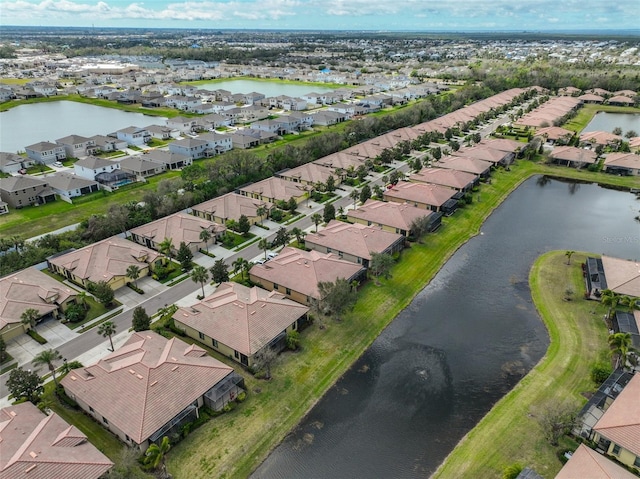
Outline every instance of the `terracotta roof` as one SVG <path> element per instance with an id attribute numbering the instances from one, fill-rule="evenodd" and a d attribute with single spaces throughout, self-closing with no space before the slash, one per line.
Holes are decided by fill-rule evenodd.
<path id="1" fill-rule="evenodd" d="M 438 168 L 431 168 L 424 168 L 418 172 L 410 175 L 409 180 L 413 182 L 418 182 L 444 186 L 456 189 L 463 189 L 470 185 L 477 179 L 477 175 L 457 170 Z"/>
<path id="2" fill-rule="evenodd" d="M 512 153 L 514 153 L 524 148 L 527 144 L 519 141 L 503 138 L 485 138 L 480 141 L 479 146 L 485 146 L 497 150 Z"/>
<path id="3" fill-rule="evenodd" d="M 400 241 L 403 241 L 403 236 L 398 234 L 385 231 L 378 227 L 371 227 L 356 223 L 352 224 L 336 220 L 331 220 L 325 228 L 316 233 L 308 233 L 305 239 L 305 246 L 313 248 L 313 245 L 321 246 L 336 251 L 340 251 L 361 258 L 371 260 L 371 253 L 382 253 L 390 249 Z"/>
<path id="4" fill-rule="evenodd" d="M 250 357 L 261 349 L 308 312 L 309 308 L 288 299 L 278 291 L 269 291 L 256 287 L 250 288 L 240 284 L 227 282 L 220 285 L 213 294 L 188 308 L 181 308 L 173 315 L 174 319 Z"/>
<path id="5" fill-rule="evenodd" d="M 254 265 L 249 274 L 255 276 L 310 297 L 319 298 L 318 282 L 332 282 L 340 278 L 350 280 L 364 271 L 363 267 L 354 263 L 340 259 L 332 253 L 321 253 L 314 251 L 306 251 L 286 246 L 277 257 L 261 265 Z"/>
<path id="6" fill-rule="evenodd" d="M 438 161 L 433 163 L 434 167 L 444 168 L 457 170 L 475 174 L 476 175 L 480 175 L 490 171 L 492 163 L 486 161 L 473 158 L 465 157 L 445 156 Z"/>
<path id="7" fill-rule="evenodd" d="M 394 228 L 398 228 L 402 230 L 409 231 L 413 222 L 417 219 L 431 215 L 431 211 L 425 210 L 405 203 L 386 202 L 370 199 L 361 206 L 354 210 L 348 210 L 348 219 L 355 218 L 369 221 L 374 224 L 389 226 Z"/>
<path id="8" fill-rule="evenodd" d="M 369 159 L 373 160 L 381 154 L 383 150 L 388 148 L 373 143 L 371 140 L 366 142 L 353 146 L 347 149 L 343 150 L 344 153 L 350 154 L 356 156 L 365 160 Z"/>
<path id="9" fill-rule="evenodd" d="M 303 181 L 314 184 L 318 182 L 322 183 L 326 183 L 329 176 L 334 176 L 335 179 L 334 169 L 315 163 L 308 163 L 282 172 L 281 171 L 278 175 L 286 179 Z"/>
<path id="10" fill-rule="evenodd" d="M 314 161 L 314 163 L 322 165 L 336 169 L 341 168 L 345 170 L 352 166 L 356 168 L 359 166 L 364 164 L 365 159 L 352 154 L 350 154 L 343 152 L 339 152 L 324 157 Z"/>
<path id="11" fill-rule="evenodd" d="M 554 141 L 563 138 L 570 139 L 575 133 L 575 132 L 560 127 L 552 126 L 549 127 L 539 128 L 535 131 L 537 136 L 544 136 L 549 139 Z"/>
<path id="12" fill-rule="evenodd" d="M 28 401 L 21 404 L 6 407 L 0 410 L 0 476 L 4 479 L 49 479 L 53 478 L 76 479 L 98 479 L 112 467 L 113 463 L 87 440 L 86 436 L 75 427 L 71 426 L 56 414 L 46 415 Z"/>
<path id="13" fill-rule="evenodd" d="M 590 94 L 584 94 L 578 97 L 577 98 L 582 101 L 587 101 L 601 103 L 604 101 L 604 98 L 598 95 L 593 94 L 589 93 Z"/>
<path id="14" fill-rule="evenodd" d="M 180 243 L 184 241 L 187 245 L 203 243 L 200 237 L 200 232 L 205 229 L 216 235 L 226 230 L 226 226 L 222 225 L 191 215 L 185 213 L 179 212 L 130 230 L 131 233 L 151 240 L 158 243 L 162 242 L 166 237 L 172 239 L 175 249 L 179 248 Z"/>
<path id="15" fill-rule="evenodd" d="M 269 210 L 273 207 L 272 203 L 238 194 L 234 193 L 228 193 L 221 196 L 199 204 L 192 207 L 193 211 L 199 211 L 211 214 L 221 218 L 239 220 L 240 216 L 244 215 L 249 218 L 257 216 L 257 207 L 264 206 Z"/>
<path id="16" fill-rule="evenodd" d="M 569 460 L 555 477 L 555 479 L 634 479 L 638 477 L 592 449 L 581 443 L 578 448 Z"/>
<path id="17" fill-rule="evenodd" d="M 492 164 L 496 164 L 504 160 L 509 154 L 507 152 L 480 145 L 467 148 L 461 148 L 457 151 L 451 153 L 452 156 L 474 158 L 491 162 Z"/>
<path id="18" fill-rule="evenodd" d="M 626 96 L 632 98 L 639 94 L 631 90 L 621 90 L 619 91 L 614 92 L 615 95 Z"/>
<path id="19" fill-rule="evenodd" d="M 566 96 L 562 96 L 551 99 L 521 118 L 515 121 L 516 124 L 538 127 L 542 126 L 546 123 L 550 126 L 556 120 L 575 109 L 582 101 L 574 97 Z"/>
<path id="20" fill-rule="evenodd" d="M 34 268 L 28 268 L 0 278 L 0 329 L 4 328 L 8 323 L 21 323 L 21 316 L 24 311 L 30 308 L 38 310 L 42 316 L 57 309 L 59 304 L 65 301 L 70 297 L 76 295 L 76 291 Z"/>
<path id="21" fill-rule="evenodd" d="M 550 156 L 556 159 L 589 163 L 591 164 L 597 162 L 597 154 L 595 151 L 569 146 L 560 146 L 553 149 Z"/>
<path id="22" fill-rule="evenodd" d="M 439 207 L 452 198 L 457 192 L 450 188 L 438 185 L 418 183 L 413 183 L 401 181 L 391 188 L 384 192 L 385 198 L 391 198 L 409 202 L 421 203 L 432 206 Z"/>
<path id="23" fill-rule="evenodd" d="M 632 105 L 634 102 L 634 100 L 625 95 L 617 95 L 619 96 L 615 96 L 608 99 L 608 103 L 623 103 Z"/>
<path id="24" fill-rule="evenodd" d="M 640 169 L 640 156 L 632 153 L 609 153 L 605 159 L 604 164 L 607 166 L 613 166 L 629 168 L 634 169 Z"/>
<path id="25" fill-rule="evenodd" d="M 251 184 L 240 189 L 240 190 L 249 194 L 256 194 L 266 198 L 271 198 L 275 200 L 282 200 L 287 201 L 292 197 L 297 198 L 302 197 L 305 193 L 303 185 L 279 178 L 269 177 L 267 179 Z"/>
<path id="26" fill-rule="evenodd" d="M 50 263 L 70 271 L 79 278 L 96 282 L 101 280 L 108 281 L 117 276 L 125 276 L 127 268 L 131 265 L 150 264 L 161 256 L 159 253 L 117 236 L 114 236 L 75 251 L 50 259 Z"/>
<path id="27" fill-rule="evenodd" d="M 70 397 L 81 400 L 138 444 L 142 443 L 188 406 L 232 372 L 232 368 L 211 357 L 200 347 L 188 344 L 176 338 L 168 340 L 152 331 L 135 332 L 122 347 L 93 365 L 71 371 L 61 382 Z"/>
<path id="28" fill-rule="evenodd" d="M 634 297 L 640 297 L 640 262 L 636 261 L 628 260 L 602 255 L 601 258 L 608 288 L 617 293 Z"/>
<path id="29" fill-rule="evenodd" d="M 634 374 L 630 381 L 594 426 L 593 430 L 597 432 L 602 436 L 634 454 L 640 457 L 640 400 L 640 374 Z"/>
<path id="30" fill-rule="evenodd" d="M 615 135 L 611 133 L 603 131 L 594 131 L 592 132 L 584 132 L 580 134 L 580 142 L 588 142 L 596 144 L 607 145 L 607 144 L 623 140 L 622 136 Z"/>

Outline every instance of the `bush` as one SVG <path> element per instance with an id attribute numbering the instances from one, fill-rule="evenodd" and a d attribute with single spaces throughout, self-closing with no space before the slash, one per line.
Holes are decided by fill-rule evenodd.
<path id="1" fill-rule="evenodd" d="M 40 335 L 34 330 L 30 330 L 26 332 L 28 335 L 40 344 L 46 344 L 48 341 Z"/>
<path id="2" fill-rule="evenodd" d="M 282 220 L 283 216 L 283 212 L 282 211 L 278 209 L 274 209 L 271 213 L 271 218 L 272 220 L 277 222 Z"/>
<path id="3" fill-rule="evenodd" d="M 221 409 L 225 412 L 229 412 L 234 410 L 237 406 L 238 405 L 234 402 L 230 402 L 228 403 Z"/>
<path id="4" fill-rule="evenodd" d="M 170 268 L 163 265 L 162 265 L 155 267 L 154 274 L 154 279 L 161 280 L 165 279 L 169 274 L 170 274 L 171 270 Z"/>
<path id="5" fill-rule="evenodd" d="M 523 466 L 517 462 L 506 467 L 503 471 L 502 475 L 502 479 L 516 479 L 522 471 L 523 470 Z"/>
<path id="6" fill-rule="evenodd" d="M 593 364 L 590 371 L 590 377 L 593 382 L 599 387 L 609 376 L 612 372 L 612 368 L 610 363 L 603 362 L 599 362 Z"/>
<path id="7" fill-rule="evenodd" d="M 65 312 L 65 316 L 68 321 L 74 323 L 82 321 L 86 318 L 87 310 L 81 305 L 76 303 L 69 306 Z"/>
<path id="8" fill-rule="evenodd" d="M 245 391 L 242 391 L 237 395 L 236 400 L 239 404 L 240 403 L 244 402 L 246 400 L 246 396 L 247 396 Z"/>
<path id="9" fill-rule="evenodd" d="M 144 294 L 144 292 L 143 290 L 132 283 L 127 283 L 127 286 L 139 294 Z"/>
<path id="10" fill-rule="evenodd" d="M 76 401 L 75 401 L 68 396 L 67 396 L 63 386 L 59 385 L 56 389 L 55 392 L 57 397 L 66 405 L 74 409 L 78 409 L 79 407 Z"/>

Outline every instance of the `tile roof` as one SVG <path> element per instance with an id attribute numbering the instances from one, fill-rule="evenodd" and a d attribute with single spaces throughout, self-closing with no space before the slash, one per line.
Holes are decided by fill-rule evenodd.
<path id="1" fill-rule="evenodd" d="M 563 160 L 576 161 L 591 164 L 597 162 L 597 154 L 595 151 L 569 146 L 560 146 L 553 149 L 550 156 L 553 158 Z"/>
<path id="2" fill-rule="evenodd" d="M 152 331 L 135 332 L 122 347 L 91 366 L 72 370 L 61 382 L 68 394 L 82 401 L 140 445 L 170 420 L 232 372 L 232 368 L 207 355 L 203 349 L 195 345 L 190 345 L 176 338 L 167 339 Z"/>
<path id="3" fill-rule="evenodd" d="M 437 185 L 420 183 L 414 183 L 401 181 L 384 192 L 384 197 L 396 199 L 409 202 L 421 203 L 435 207 L 439 207 L 452 198 L 456 193 L 456 191 L 447 187 Z"/>
<path id="4" fill-rule="evenodd" d="M 0 409 L 0 476 L 4 479 L 50 479 L 54 478 L 75 479 L 97 479 L 107 472 L 113 464 L 110 460 L 88 441 L 86 436 L 75 427 L 71 426 L 55 413 L 48 416 L 28 401 L 21 404 L 10 406 Z"/>
<path id="5" fill-rule="evenodd" d="M 512 153 L 519 151 L 524 148 L 527 144 L 519 141 L 503 138 L 497 138 L 493 139 L 485 138 L 480 141 L 479 146 L 485 146 L 497 150 Z"/>
<path id="6" fill-rule="evenodd" d="M 635 374 L 622 391 L 600 418 L 592 429 L 607 439 L 621 446 L 637 456 L 640 456 L 640 400 L 640 374 Z"/>
<path id="7" fill-rule="evenodd" d="M 331 253 L 321 253 L 314 251 L 305 251 L 291 247 L 285 247 L 277 257 L 261 265 L 254 265 L 250 271 L 250 275 L 258 277 L 313 298 L 319 298 L 318 282 L 332 282 L 339 278 L 350 280 L 363 272 L 364 268 L 359 265 L 338 258 L 338 256 Z"/>
<path id="8" fill-rule="evenodd" d="M 45 141 L 42 141 L 35 144 L 27 146 L 24 148 L 26 149 L 40 152 L 49 151 L 56 149 L 62 148 L 62 146 L 60 145 Z"/>
<path id="9" fill-rule="evenodd" d="M 325 228 L 316 233 L 309 233 L 305 238 L 305 246 L 313 248 L 313 245 L 321 246 L 336 251 L 340 251 L 361 258 L 370 260 L 372 253 L 382 253 L 389 250 L 399 242 L 405 241 L 402 235 L 382 230 L 378 227 L 366 226 L 358 223 L 352 224 L 336 220 L 331 220 Z"/>
<path id="10" fill-rule="evenodd" d="M 630 260 L 626 260 L 604 255 L 601 258 L 608 288 L 616 293 L 636 297 L 640 297 L 640 262 Z"/>
<path id="11" fill-rule="evenodd" d="M 180 308 L 174 315 L 174 319 L 250 357 L 268 344 L 293 323 L 308 312 L 309 308 L 288 299 L 278 291 L 269 291 L 256 287 L 250 288 L 240 284 L 227 282 L 220 285 L 213 294 L 188 308 Z"/>
<path id="12" fill-rule="evenodd" d="M 193 210 L 208 213 L 220 218 L 232 219 L 239 220 L 240 216 L 244 215 L 249 218 L 257 216 L 257 207 L 264 206 L 269 210 L 273 206 L 271 203 L 261 200 L 234 193 L 229 193 L 199 204 L 192 207 Z"/>
<path id="13" fill-rule="evenodd" d="M 463 189 L 473 183 L 477 180 L 477 175 L 470 173 L 457 170 L 438 168 L 431 168 L 424 168 L 418 172 L 410 175 L 409 180 L 413 182 L 417 182 L 426 183 L 444 186 L 456 189 Z"/>
<path id="14" fill-rule="evenodd" d="M 490 162 L 473 158 L 465 157 L 445 156 L 438 161 L 433 163 L 433 167 L 446 168 L 467 172 L 479 175 L 489 171 L 492 165 Z"/>
<path id="15" fill-rule="evenodd" d="M 604 164 L 607 166 L 612 166 L 628 168 L 635 169 L 640 169 L 640 156 L 635 154 L 629 153 L 609 153 L 605 159 Z"/>
<path id="16" fill-rule="evenodd" d="M 578 448 L 569 460 L 555 477 L 555 479 L 633 479 L 637 477 L 601 454 L 588 447 L 581 443 Z"/>
<path id="17" fill-rule="evenodd" d="M 241 188 L 240 190 L 249 194 L 256 194 L 266 198 L 271 198 L 277 200 L 282 200 L 287 201 L 292 197 L 297 198 L 301 197 L 305 194 L 304 185 L 279 178 L 273 177 L 268 178 Z"/>
<path id="18" fill-rule="evenodd" d="M 188 156 L 173 152 L 169 151 L 155 149 L 150 151 L 145 155 L 146 159 L 155 162 L 161 163 L 167 165 L 174 163 L 189 161 L 190 159 Z"/>
<path id="19" fill-rule="evenodd" d="M 34 268 L 28 268 L 0 278 L 0 329 L 4 328 L 8 323 L 21 323 L 21 315 L 27 309 L 32 308 L 38 310 L 42 316 L 57 309 L 57 305 L 65 301 L 70 297 L 76 295 L 78 292 Z"/>
<path id="20" fill-rule="evenodd" d="M 594 131 L 590 132 L 584 132 L 580 134 L 580 142 L 587 142 L 596 144 L 607 145 L 607 144 L 624 140 L 621 136 L 611 133 L 603 131 Z"/>
<path id="21" fill-rule="evenodd" d="M 339 152 L 324 157 L 314 161 L 314 163 L 326 166 L 335 169 L 333 170 L 340 168 L 345 170 L 352 166 L 356 168 L 361 165 L 365 165 L 364 164 L 365 159 L 352 154 L 350 154 L 343 152 Z"/>
<path id="22" fill-rule="evenodd" d="M 114 276 L 126 276 L 126 270 L 131 265 L 140 266 L 141 263 L 151 263 L 161 256 L 159 253 L 117 236 L 114 236 L 63 255 L 50 259 L 50 263 L 70 271 L 79 278 L 96 282 L 102 280 L 109 282 Z"/>
<path id="23" fill-rule="evenodd" d="M 457 151 L 451 153 L 452 156 L 474 158 L 490 162 L 496 164 L 504 160 L 510 153 L 482 145 L 478 145 L 468 148 L 461 148 Z"/>
<path id="24" fill-rule="evenodd" d="M 79 160 L 74 163 L 74 167 L 75 165 L 94 170 L 100 168 L 111 166 L 119 163 L 116 161 L 110 160 L 93 156 L 89 156 Z"/>
<path id="25" fill-rule="evenodd" d="M 295 179 L 314 184 L 319 182 L 322 183 L 326 183 L 329 176 L 334 176 L 334 170 L 328 167 L 315 163 L 307 163 L 303 165 L 281 172 L 278 175 L 286 179 Z"/>
<path id="26" fill-rule="evenodd" d="M 348 211 L 348 218 L 355 218 L 365 220 L 375 224 L 379 224 L 407 231 L 411 230 L 411 225 L 415 220 L 432 214 L 432 212 L 404 203 L 386 202 L 370 199 L 356 209 Z"/>
<path id="27" fill-rule="evenodd" d="M 536 130 L 536 136 L 543 136 L 554 141 L 559 139 L 564 138 L 568 139 L 574 136 L 575 132 L 559 127 L 552 126 L 540 128 Z"/>
<path id="28" fill-rule="evenodd" d="M 50 187 L 64 191 L 68 191 L 74 189 L 78 189 L 94 185 L 98 185 L 96 181 L 86 179 L 67 172 L 59 172 L 46 177 Z"/>
<path id="29" fill-rule="evenodd" d="M 182 241 L 188 245 L 202 243 L 200 236 L 201 231 L 205 229 L 214 234 L 220 233 L 226 230 L 226 226 L 222 225 L 191 215 L 185 213 L 179 212 L 132 229 L 129 231 L 133 234 L 150 239 L 157 243 L 161 242 L 166 238 L 172 239 L 173 245 L 177 249 Z"/>

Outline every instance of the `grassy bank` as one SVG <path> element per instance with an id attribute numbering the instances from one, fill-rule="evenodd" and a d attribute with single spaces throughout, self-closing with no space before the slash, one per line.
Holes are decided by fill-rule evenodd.
<path id="1" fill-rule="evenodd" d="M 631 107 L 622 107 L 606 105 L 590 104 L 586 104 L 579 110 L 575 117 L 562 126 L 565 128 L 580 133 L 598 112 L 626 113 L 639 114 L 640 110 L 639 108 Z"/>
<path id="2" fill-rule="evenodd" d="M 434 478 L 500 478 L 504 467 L 517 462 L 532 467 L 544 477 L 554 477 L 561 467 L 555 450 L 545 438 L 535 416 L 549 403 L 569 403 L 578 408 L 587 401 L 581 393 L 594 390 L 594 386 L 589 377 L 590 366 L 607 347 L 608 331 L 602 318 L 607 308 L 598 303 L 583 299 L 584 284 L 580 264 L 585 261 L 586 253 L 575 253 L 569 266 L 564 251 L 554 251 L 542 255 L 533 265 L 529 277 L 533 300 L 549 332 L 550 344 L 546 354 L 538 364 L 512 391 L 499 401 L 471 432 L 466 435 L 437 471 Z M 564 299 L 567 288 L 571 288 L 575 293 L 571 302 Z"/>

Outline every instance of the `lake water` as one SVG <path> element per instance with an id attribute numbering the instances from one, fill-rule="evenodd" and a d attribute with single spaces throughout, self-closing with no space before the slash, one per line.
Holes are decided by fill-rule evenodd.
<path id="1" fill-rule="evenodd" d="M 336 88 L 311 85 L 261 81 L 249 80 L 228 80 L 230 81 L 215 82 L 196 85 L 200 88 L 211 91 L 221 89 L 229 91 L 233 93 L 241 93 L 245 94 L 253 92 L 258 92 L 263 94 L 267 97 L 272 97 L 282 95 L 296 97 L 314 92 L 319 93 L 334 91 Z"/>
<path id="2" fill-rule="evenodd" d="M 154 124 L 164 125 L 166 118 L 160 117 L 155 117 L 87 104 L 69 101 L 55 101 L 46 103 L 38 103 L 22 105 L 0 113 L 0 151 L 14 153 L 18 151 L 23 151 L 25 147 L 40 141 L 48 141 L 53 142 L 57 139 L 73 134 L 89 137 L 98 134 L 106 135 L 117 130 L 131 126 L 144 127 Z"/>
<path id="3" fill-rule="evenodd" d="M 583 132 L 598 131 L 603 131 L 612 132 L 614 128 L 619 127 L 622 129 L 623 134 L 630 130 L 634 130 L 640 136 L 640 114 L 616 113 L 602 112 L 598 112 L 585 128 Z"/>
<path id="4" fill-rule="evenodd" d="M 631 194 L 602 188 L 596 185 L 567 183 L 536 176 L 524 182 L 485 222 L 481 233 L 457 251 L 430 283 L 390 325 L 342 378 L 325 395 L 302 422 L 274 451 L 251 477 L 260 479 L 369 478 L 428 478 L 460 440 L 542 357 L 548 346 L 548 335 L 531 300 L 528 277 L 533 260 L 548 250 L 577 250 L 640 259 L 640 223 L 634 220 L 640 208 L 640 202 Z"/>

